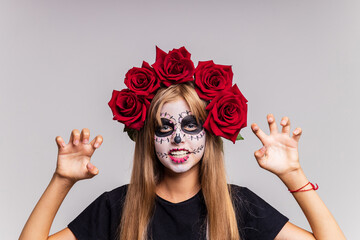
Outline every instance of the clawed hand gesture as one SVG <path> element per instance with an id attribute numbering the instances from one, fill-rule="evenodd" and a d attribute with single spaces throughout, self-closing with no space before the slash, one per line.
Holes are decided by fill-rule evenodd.
<path id="1" fill-rule="evenodd" d="M 297 128 L 293 131 L 293 135 L 290 137 L 290 121 L 287 117 L 283 117 L 280 123 L 283 131 L 279 132 L 275 120 L 274 116 L 268 113 L 267 118 L 270 130 L 270 134 L 266 135 L 258 126 L 255 122 L 251 126 L 254 133 L 259 139 L 262 143 L 263 147 L 254 153 L 256 159 L 260 167 L 269 171 L 275 174 L 280 177 L 286 174 L 297 170 L 301 168 L 300 166 L 298 154 L 298 142 L 301 135 L 301 128 Z"/>
<path id="2" fill-rule="evenodd" d="M 81 133 L 76 129 L 72 131 L 68 145 L 64 141 L 60 136 L 56 136 L 56 142 L 58 146 L 58 152 L 57 165 L 55 173 L 59 176 L 68 180 L 72 183 L 74 183 L 79 180 L 84 179 L 91 178 L 99 173 L 98 169 L 92 164 L 90 162 L 91 157 L 96 149 L 99 148 L 103 141 L 103 139 L 101 135 L 96 136 L 89 144 L 90 132 L 88 128 L 84 128 Z"/>

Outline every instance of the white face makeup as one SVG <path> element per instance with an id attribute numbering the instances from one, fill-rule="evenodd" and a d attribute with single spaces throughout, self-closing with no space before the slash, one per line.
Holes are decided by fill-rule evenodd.
<path id="1" fill-rule="evenodd" d="M 202 124 L 197 122 L 195 117 L 191 112 L 189 106 L 183 98 L 179 98 L 174 101 L 164 104 L 160 112 L 162 126 L 155 129 L 155 150 L 159 160 L 164 166 L 174 172 L 179 173 L 186 172 L 198 163 L 204 154 L 206 133 L 202 126 Z"/>

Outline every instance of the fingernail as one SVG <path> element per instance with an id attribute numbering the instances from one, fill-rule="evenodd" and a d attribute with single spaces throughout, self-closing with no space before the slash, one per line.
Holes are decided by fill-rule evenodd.
<path id="1" fill-rule="evenodd" d="M 298 134 L 299 132 L 299 130 L 295 130 L 294 133 L 294 134 Z"/>
<path id="2" fill-rule="evenodd" d="M 284 124 L 282 125 L 286 124 L 286 122 L 284 119 L 282 122 L 281 120 L 281 124 Z"/>
<path id="3" fill-rule="evenodd" d="M 99 143 L 95 143 L 94 147 L 97 148 L 99 145 Z"/>
<path id="4" fill-rule="evenodd" d="M 74 145 L 78 145 L 79 141 L 77 140 L 75 140 L 74 143 Z"/>
<path id="5" fill-rule="evenodd" d="M 63 142 L 61 143 L 62 147 L 66 148 L 64 147 L 66 146 L 65 142 Z"/>
<path id="6" fill-rule="evenodd" d="M 269 122 L 273 122 L 271 121 L 273 120 L 270 116 L 269 121 Z"/>
<path id="7" fill-rule="evenodd" d="M 90 170 L 93 169 L 94 166 L 90 163 L 88 163 L 88 167 Z"/>
<path id="8" fill-rule="evenodd" d="M 84 139 L 83 142 L 85 144 L 89 143 L 88 142 L 88 139 Z"/>
<path id="9" fill-rule="evenodd" d="M 260 150 L 261 152 L 265 152 L 265 146 L 263 146 Z"/>

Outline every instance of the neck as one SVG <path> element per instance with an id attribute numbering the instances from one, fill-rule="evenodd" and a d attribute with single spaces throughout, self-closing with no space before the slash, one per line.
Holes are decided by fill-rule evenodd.
<path id="1" fill-rule="evenodd" d="M 199 177 L 199 164 L 198 164 L 186 172 L 182 173 L 177 173 L 171 172 L 165 168 L 164 178 L 158 185 L 156 188 L 156 194 L 162 198 L 170 202 L 175 203 L 181 202 L 186 200 L 194 196 L 201 188 Z"/>

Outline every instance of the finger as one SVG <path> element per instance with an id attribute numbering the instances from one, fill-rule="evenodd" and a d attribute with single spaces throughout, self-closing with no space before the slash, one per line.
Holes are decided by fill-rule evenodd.
<path id="1" fill-rule="evenodd" d="M 75 129 L 74 129 L 71 134 L 71 136 L 69 142 L 70 143 L 75 144 L 73 145 L 78 145 L 80 140 L 80 134 L 79 130 Z"/>
<path id="2" fill-rule="evenodd" d="M 293 134 L 292 138 L 298 142 L 300 138 L 302 133 L 302 129 L 300 128 L 296 128 L 293 132 Z"/>
<path id="3" fill-rule="evenodd" d="M 93 139 L 90 144 L 96 149 L 99 148 L 103 141 L 103 137 L 101 135 L 97 135 L 99 136 L 95 136 L 97 137 Z"/>
<path id="4" fill-rule="evenodd" d="M 84 128 L 83 130 L 82 128 L 82 131 L 80 135 L 80 141 L 85 144 L 89 143 L 90 134 L 90 130 L 88 128 Z"/>
<path id="5" fill-rule="evenodd" d="M 268 114 L 267 117 L 268 122 L 270 130 L 270 134 L 273 134 L 278 132 L 277 126 L 273 114 Z"/>
<path id="6" fill-rule="evenodd" d="M 94 165 L 89 162 L 88 162 L 86 166 L 90 175 L 90 176 L 94 176 L 98 174 L 99 172 L 99 170 Z"/>
<path id="7" fill-rule="evenodd" d="M 259 139 L 262 143 L 264 146 L 265 144 L 265 143 L 267 135 L 260 129 L 256 123 L 253 123 L 251 126 L 251 128 L 254 133 Z"/>
<path id="8" fill-rule="evenodd" d="M 282 133 L 290 134 L 290 122 L 289 118 L 285 116 L 286 117 L 283 117 L 280 123 L 281 126 L 283 126 L 282 131 Z"/>
<path id="9" fill-rule="evenodd" d="M 254 152 L 254 155 L 257 161 L 261 161 L 265 156 L 266 149 L 264 145 L 262 148 Z"/>
<path id="10" fill-rule="evenodd" d="M 64 141 L 61 136 L 57 136 L 55 140 L 59 149 L 61 148 L 65 148 L 66 145 Z"/>

